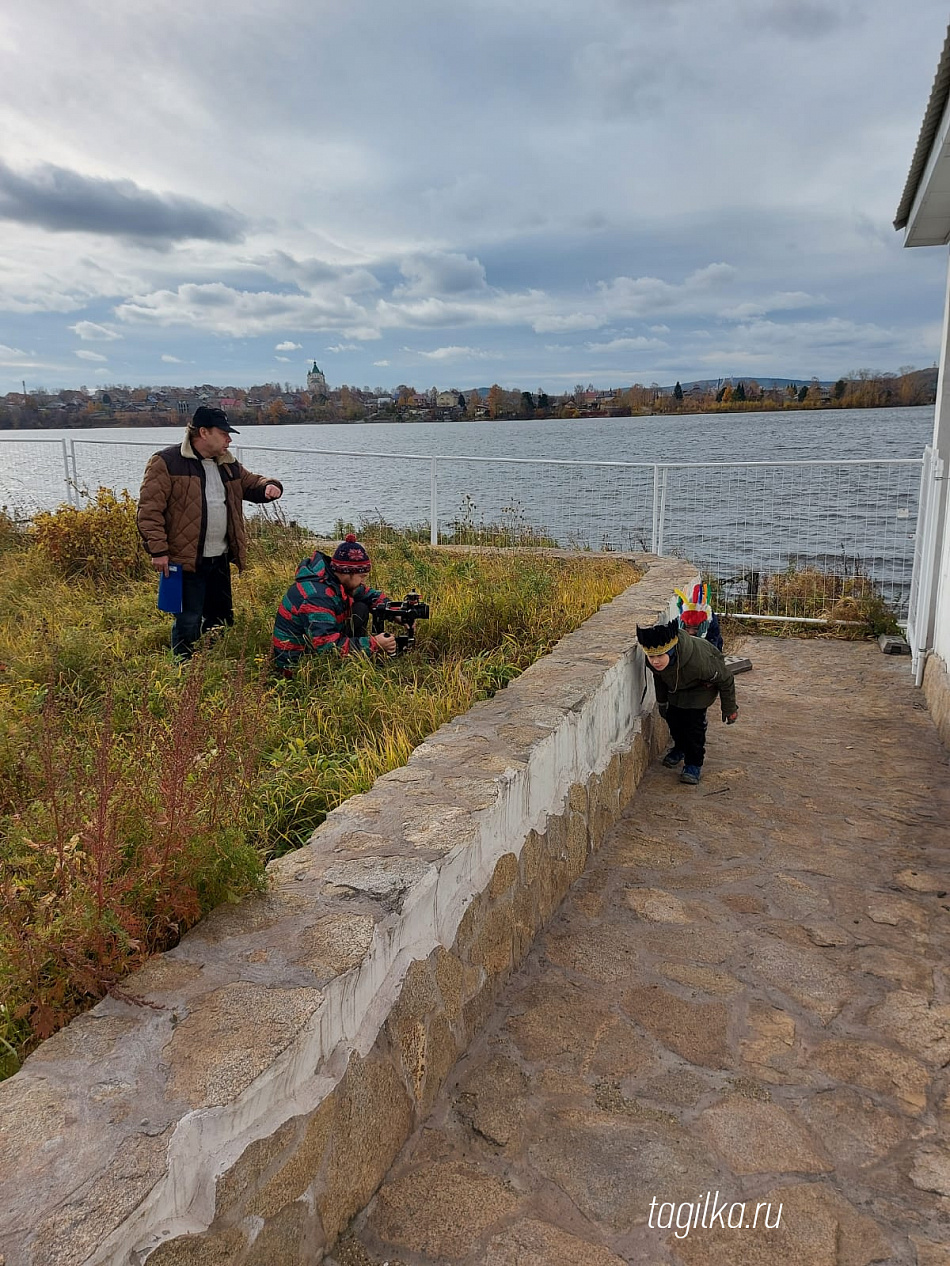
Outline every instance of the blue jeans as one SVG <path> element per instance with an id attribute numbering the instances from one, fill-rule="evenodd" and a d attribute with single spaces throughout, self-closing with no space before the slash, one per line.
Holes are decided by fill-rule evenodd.
<path id="1" fill-rule="evenodd" d="M 190 658 L 201 634 L 214 627 L 234 625 L 230 566 L 226 553 L 215 557 L 199 559 L 195 572 L 183 571 L 183 593 L 182 610 L 175 618 L 172 629 L 171 645 L 174 655 L 183 658 Z"/>

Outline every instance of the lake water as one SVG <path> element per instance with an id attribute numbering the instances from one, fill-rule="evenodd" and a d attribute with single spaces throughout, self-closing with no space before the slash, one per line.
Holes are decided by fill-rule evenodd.
<path id="1" fill-rule="evenodd" d="M 809 563 L 871 573 L 892 595 L 907 596 L 920 468 L 902 459 L 919 459 L 933 432 L 933 407 L 867 410 L 831 410 L 512 422 L 248 426 L 232 441 L 246 467 L 284 482 L 283 513 L 312 531 L 331 533 L 337 518 L 356 524 L 381 517 L 400 526 L 431 521 L 433 473 L 435 454 L 436 518 L 443 536 L 465 526 L 503 525 L 514 540 L 525 529 L 541 530 L 566 545 L 677 551 L 744 584 L 749 573 Z M 27 512 L 61 503 L 66 489 L 62 438 L 67 440 L 79 487 L 137 488 L 149 452 L 178 440 L 177 427 L 46 432 L 0 432 L 0 502 Z M 794 466 L 790 462 L 867 463 L 862 465 Z M 654 470 L 656 463 L 717 464 Z M 771 462 L 769 469 L 736 463 Z"/>

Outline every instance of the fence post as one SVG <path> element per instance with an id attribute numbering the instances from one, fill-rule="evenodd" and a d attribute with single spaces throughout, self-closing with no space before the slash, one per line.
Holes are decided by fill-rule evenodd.
<path id="1" fill-rule="evenodd" d="M 73 496 L 72 483 L 70 474 L 69 453 L 65 436 L 61 441 L 64 464 L 66 495 L 67 502 L 71 505 L 74 504 Z"/>
<path id="2" fill-rule="evenodd" d="M 664 466 L 662 475 L 657 528 L 657 544 L 656 553 L 662 555 L 664 547 L 664 533 L 668 479 L 669 468 Z"/>
<path id="3" fill-rule="evenodd" d="M 653 472 L 653 493 L 650 552 L 654 554 L 658 553 L 657 545 L 658 543 L 658 516 L 659 494 L 659 466 L 654 463 Z"/>
<path id="4" fill-rule="evenodd" d="M 70 439 L 69 444 L 70 455 L 71 457 L 74 503 L 78 508 L 80 504 L 80 498 L 77 466 L 76 457 L 76 444 L 74 439 Z"/>
<path id="5" fill-rule="evenodd" d="M 438 545 L 438 504 L 437 481 L 437 458 L 433 454 L 431 458 L 430 475 L 430 545 L 434 546 Z"/>

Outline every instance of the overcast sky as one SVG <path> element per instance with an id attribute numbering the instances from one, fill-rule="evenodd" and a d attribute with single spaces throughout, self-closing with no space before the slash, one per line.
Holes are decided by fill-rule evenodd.
<path id="1" fill-rule="evenodd" d="M 849 371 L 930 365 L 937 358 L 946 271 L 944 248 L 906 250 L 892 227 L 947 29 L 948 6 L 934 0 L 722 0 L 216 0 L 33 0 L 0 13 L 0 390 L 106 384 L 301 383 L 314 357 L 332 385 L 502 386 L 562 391 L 579 382 L 610 386 L 728 376 L 835 378 Z"/>

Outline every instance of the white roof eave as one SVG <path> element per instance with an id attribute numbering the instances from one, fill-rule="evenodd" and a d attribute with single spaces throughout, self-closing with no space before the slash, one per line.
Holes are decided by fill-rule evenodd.
<path id="1" fill-rule="evenodd" d="M 913 201 L 906 225 L 904 245 L 908 247 L 947 244 L 950 239 L 950 100 L 948 100 L 932 144 L 928 158 Z"/>

